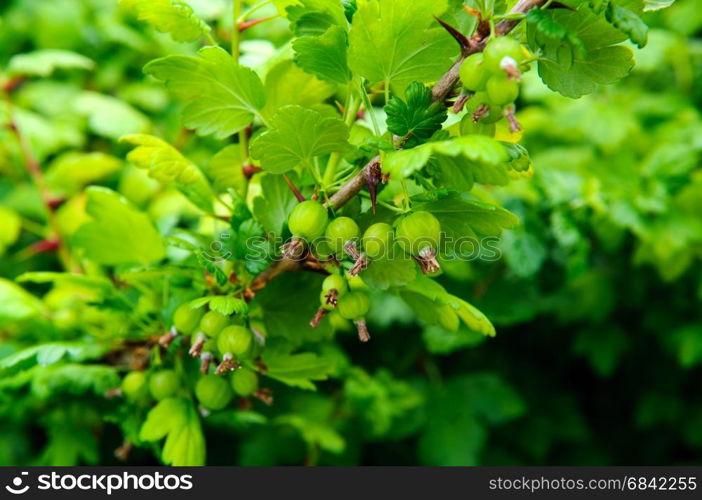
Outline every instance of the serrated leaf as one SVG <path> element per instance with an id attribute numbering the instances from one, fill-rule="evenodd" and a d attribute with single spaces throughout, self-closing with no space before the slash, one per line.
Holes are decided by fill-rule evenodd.
<path id="1" fill-rule="evenodd" d="M 539 38 L 533 23 L 527 24 L 527 34 L 531 47 L 542 52 L 543 57 L 539 59 L 538 67 L 539 75 L 549 88 L 567 97 L 576 98 L 593 92 L 597 85 L 612 84 L 627 75 L 633 66 L 633 52 L 628 48 L 617 44 L 625 40 L 626 36 L 602 18 L 585 9 L 574 11 L 562 9 L 552 9 L 543 14 L 549 16 L 556 23 L 572 33 L 584 46 L 582 53 L 571 50 L 566 57 L 562 56 L 565 48 L 561 40 Z"/>
<path id="2" fill-rule="evenodd" d="M 47 77 L 58 69 L 75 69 L 90 70 L 94 68 L 95 64 L 92 60 L 80 54 L 66 50 L 50 49 L 45 49 L 22 54 L 18 54 L 12 57 L 7 66 L 7 74 L 13 76 L 32 76 Z"/>
<path id="3" fill-rule="evenodd" d="M 316 111 L 298 106 L 292 105 L 281 108 L 271 121 L 271 128 L 256 138 L 251 144 L 251 154 L 253 158 L 258 159 L 265 170 L 275 173 L 283 173 L 300 166 L 312 167 L 312 160 L 316 157 L 334 152 L 343 152 L 348 146 L 348 129 L 342 120 L 338 118 L 325 116 Z"/>
<path id="4" fill-rule="evenodd" d="M 87 195 L 86 212 L 94 219 L 82 225 L 73 236 L 73 243 L 84 250 L 86 257 L 101 264 L 114 265 L 129 263 L 139 263 L 144 264 L 160 260 L 166 255 L 162 238 L 147 216 L 138 210 L 123 197 L 108 188 L 93 186 L 86 190 Z"/>
<path id="5" fill-rule="evenodd" d="M 295 54 L 295 63 L 306 72 L 316 76 L 322 80 L 342 84 L 346 84 L 351 77 L 347 59 L 347 34 L 344 28 L 337 26 L 331 26 L 321 36 L 306 36 L 297 38 L 291 43 Z"/>
<path id="6" fill-rule="evenodd" d="M 140 439 L 144 441 L 157 441 L 166 437 L 162 452 L 162 459 L 164 463 L 175 466 L 202 466 L 205 462 L 205 443 L 198 415 L 191 401 L 186 399 L 178 398 L 167 398 L 158 403 L 155 407 L 151 409 L 140 431 Z"/>
<path id="7" fill-rule="evenodd" d="M 190 307 L 194 309 L 200 308 L 207 304 L 209 305 L 209 309 L 220 313 L 227 316 L 234 314 L 239 315 L 246 315 L 248 312 L 248 304 L 242 299 L 230 296 L 206 296 L 194 300 L 190 302 Z"/>
<path id="8" fill-rule="evenodd" d="M 479 135 L 468 135 L 441 141 L 431 142 L 409 149 L 384 154 L 381 163 L 383 171 L 390 174 L 391 178 L 400 179 L 405 178 L 431 164 L 430 174 L 435 178 L 437 185 L 465 191 L 471 190 L 473 183 L 502 185 L 507 183 L 509 179 L 505 162 L 509 161 L 509 154 L 499 142 L 490 137 Z"/>
<path id="9" fill-rule="evenodd" d="M 199 50 L 197 56 L 172 55 L 152 61 L 144 67 L 145 72 L 164 82 L 175 95 L 187 102 L 181 114 L 186 127 L 196 129 L 199 135 L 213 134 L 216 138 L 223 139 L 247 127 L 259 113 L 265 103 L 265 95 L 263 86 L 257 74 L 249 68 L 237 64 L 227 52 L 218 47 L 206 47 Z"/>
<path id="10" fill-rule="evenodd" d="M 349 66 L 356 73 L 366 78 L 372 84 L 383 82 L 389 83 L 395 93 L 401 94 L 408 85 L 415 81 L 423 83 L 437 80 L 451 65 L 453 58 L 458 54 L 458 47 L 449 34 L 439 27 L 429 28 L 436 25 L 433 16 L 441 14 L 447 7 L 446 0 L 414 0 L 410 2 L 403 0 L 359 0 L 349 35 Z"/>
<path id="11" fill-rule="evenodd" d="M 293 207 L 297 204 L 297 200 L 294 195 L 285 182 L 281 175 L 271 174 L 266 174 L 261 177 L 261 196 L 254 197 L 253 208 L 253 213 L 256 218 L 262 225 L 265 231 L 280 236 L 287 221 L 288 216 Z M 295 183 L 297 176 L 291 178 L 292 182 Z"/>
<path id="12" fill-rule="evenodd" d="M 193 9 L 186 2 L 179 0 L 120 0 L 120 3 L 130 9 L 137 15 L 138 19 L 146 22 L 153 26 L 157 31 L 170 34 L 175 41 L 182 42 L 193 42 L 210 32 L 210 27 L 194 13 Z"/>
<path id="13" fill-rule="evenodd" d="M 326 380 L 334 367 L 328 360 L 313 353 L 306 353 L 288 354 L 273 352 L 266 352 L 263 356 L 263 360 L 267 368 L 265 375 L 284 383 L 290 386 L 308 390 L 317 390 L 313 381 L 319 381 Z"/>
<path id="14" fill-rule="evenodd" d="M 304 36 L 319 36 L 326 32 L 329 27 L 334 26 L 345 27 L 347 24 L 342 3 L 337 1 L 319 0 L 297 0 L 294 5 L 287 7 L 286 12 L 291 24 L 291 29 L 297 37 Z"/>
<path id="15" fill-rule="evenodd" d="M 386 122 L 388 130 L 394 134 L 401 137 L 409 135 L 420 140 L 425 140 L 432 136 L 436 131 L 441 129 L 442 123 L 447 119 L 447 111 L 443 103 L 433 103 L 431 90 L 418 82 L 414 82 L 406 88 L 404 100 L 398 96 L 392 97 L 384 109 L 387 115 Z"/>
<path id="16" fill-rule="evenodd" d="M 127 156 L 127 160 L 139 168 L 146 169 L 150 177 L 167 184 L 173 184 L 180 191 L 194 204 L 199 208 L 207 212 L 212 212 L 213 193 L 209 183 L 200 169 L 173 147 L 158 137 L 147 135 L 126 135 L 119 140 L 136 146 Z"/>

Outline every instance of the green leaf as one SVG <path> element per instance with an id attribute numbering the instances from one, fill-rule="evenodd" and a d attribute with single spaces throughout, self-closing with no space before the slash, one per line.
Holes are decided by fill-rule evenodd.
<path id="1" fill-rule="evenodd" d="M 628 36 L 630 40 L 640 48 L 642 48 L 646 45 L 648 37 L 648 27 L 643 21 L 639 15 L 626 8 L 609 2 L 606 12 L 606 18 L 615 27 Z"/>
<path id="2" fill-rule="evenodd" d="M 31 388 L 33 394 L 40 399 L 47 399 L 57 394 L 83 395 L 89 392 L 102 398 L 107 390 L 119 386 L 120 380 L 116 368 L 110 366 L 96 365 L 84 365 L 70 363 L 47 366 L 36 372 L 32 379 Z"/>
<path id="3" fill-rule="evenodd" d="M 146 132 L 150 130 L 151 126 L 147 117 L 127 103 L 114 97 L 84 90 L 77 98 L 75 102 L 75 108 L 77 113 L 86 117 L 88 121 L 89 128 L 96 134 L 110 139 L 117 140 L 125 134 Z"/>
<path id="4" fill-rule="evenodd" d="M 372 261 L 368 267 L 360 275 L 366 284 L 372 288 L 376 289 L 385 290 L 392 287 L 400 287 L 414 280 L 417 272 L 417 267 L 414 261 L 410 258 L 403 255 L 401 251 L 396 251 L 392 258 L 383 258 Z"/>
<path id="5" fill-rule="evenodd" d="M 267 335 L 271 338 L 282 338 L 290 342 L 295 346 L 299 346 L 306 342 L 318 342 L 329 337 L 332 333 L 332 329 L 328 320 L 321 322 L 317 328 L 312 328 L 309 323 L 319 307 L 319 295 L 321 287 L 322 277 L 318 276 L 296 273 L 286 273 L 268 284 L 256 297 L 256 302 L 260 305 Z"/>
<path id="6" fill-rule="evenodd" d="M 643 7 L 644 12 L 650 12 L 659 10 L 667 8 L 673 5 L 676 0 L 644 0 L 644 9 Z"/>
<path id="7" fill-rule="evenodd" d="M 14 211 L 0 206 L 0 256 L 5 252 L 7 248 L 16 242 L 20 235 L 22 222 L 20 216 Z"/>
<path id="8" fill-rule="evenodd" d="M 497 206 L 471 199 L 468 195 L 452 192 L 448 196 L 425 202 L 415 203 L 413 208 L 430 212 L 440 221 L 442 230 L 447 236 L 455 240 L 469 236 L 496 236 L 501 234 L 503 230 L 512 228 L 519 223 L 519 218 L 507 210 Z"/>
<path id="9" fill-rule="evenodd" d="M 297 200 L 285 181 L 281 175 L 271 174 L 265 174 L 260 178 L 261 188 L 261 196 L 254 197 L 253 206 L 253 212 L 255 217 L 262 225 L 266 232 L 280 236 L 287 222 L 287 218 L 293 207 L 297 204 Z M 291 178 L 293 184 L 297 178 L 297 175 Z"/>
<path id="10" fill-rule="evenodd" d="M 349 65 L 354 72 L 366 78 L 372 84 L 383 82 L 389 83 L 395 93 L 401 93 L 411 83 L 417 81 L 423 83 L 435 81 L 451 66 L 453 59 L 458 54 L 458 47 L 449 34 L 439 27 L 429 28 L 436 25 L 433 16 L 441 14 L 447 7 L 446 0 L 359 0 L 349 35 Z"/>
<path id="11" fill-rule="evenodd" d="M 202 466 L 205 462 L 205 443 L 198 415 L 191 401 L 183 398 L 167 398 L 158 403 L 149 413 L 140 431 L 140 439 L 144 441 L 157 441 L 166 437 L 162 453 L 162 459 L 165 464 L 176 466 Z"/>
<path id="12" fill-rule="evenodd" d="M 480 344 L 485 341 L 485 336 L 478 332 L 463 327 L 453 331 L 447 330 L 437 325 L 430 325 L 425 327 L 422 333 L 422 337 L 428 351 L 433 354 L 442 355 L 446 355 L 468 347 L 472 347 Z"/>
<path id="13" fill-rule="evenodd" d="M 0 327 L 4 327 L 30 318 L 41 314 L 44 310 L 44 305 L 40 300 L 23 289 L 11 281 L 0 277 Z"/>
<path id="14" fill-rule="evenodd" d="M 246 192 L 247 182 L 243 170 L 243 159 L 240 144 L 231 144 L 218 151 L 211 159 L 205 170 L 208 176 L 213 182 L 214 189 L 218 192 L 233 189 L 239 196 L 244 197 Z"/>
<path id="15" fill-rule="evenodd" d="M 87 197 L 86 212 L 95 219 L 82 225 L 74 234 L 73 243 L 84 250 L 86 257 L 101 264 L 114 265 L 129 263 L 137 263 L 144 264 L 161 260 L 165 255 L 165 248 L 161 237 L 147 216 L 138 210 L 123 197 L 108 188 L 93 186 L 86 189 Z"/>
<path id="16" fill-rule="evenodd" d="M 308 36 L 297 38 L 291 43 L 295 54 L 295 63 L 306 72 L 316 76 L 322 80 L 345 85 L 351 77 L 347 59 L 347 34 L 344 28 L 337 26 L 331 26 L 321 36 Z"/>
<path id="17" fill-rule="evenodd" d="M 322 81 L 312 75 L 305 72 L 291 60 L 284 60 L 277 64 L 267 72 L 265 80 L 266 104 L 262 112 L 266 120 L 270 120 L 281 107 L 294 104 L 309 108 L 314 108 L 320 105 L 335 93 L 336 86 L 328 82 Z"/>
<path id="18" fill-rule="evenodd" d="M 248 314 L 248 305 L 244 300 L 230 296 L 206 296 L 194 300 L 190 302 L 190 307 L 194 309 L 201 308 L 205 305 L 209 305 L 209 309 L 220 313 L 227 316 L 234 314 L 239 315 L 244 315 Z"/>
<path id="19" fill-rule="evenodd" d="M 95 64 L 92 60 L 80 54 L 66 50 L 50 49 L 45 49 L 22 54 L 18 54 L 12 57 L 7 66 L 7 74 L 11 76 L 29 76 L 48 77 L 58 69 L 75 69 L 90 70 L 94 68 Z"/>
<path id="20" fill-rule="evenodd" d="M 505 185 L 509 180 L 506 162 L 511 158 L 504 146 L 493 138 L 480 135 L 468 135 L 442 141 L 430 142 L 410 149 L 384 153 L 381 164 L 384 172 L 389 173 L 393 179 L 406 178 L 430 164 L 430 173 L 439 186 L 444 186 L 464 191 L 470 190 L 476 182 L 482 184 Z"/>
<path id="21" fill-rule="evenodd" d="M 326 359 L 310 352 L 293 354 L 289 354 L 277 352 L 266 351 L 263 356 L 263 360 L 267 368 L 265 375 L 290 386 L 308 390 L 317 390 L 313 381 L 317 381 L 326 380 L 333 369 L 333 365 Z"/>
<path id="22" fill-rule="evenodd" d="M 172 55 L 152 61 L 144 67 L 145 72 L 164 82 L 169 89 L 178 97 L 187 102 L 182 112 L 185 127 L 196 129 L 200 135 L 214 134 L 216 138 L 223 139 L 247 127 L 259 113 L 265 103 L 265 95 L 263 85 L 254 71 L 235 62 L 229 53 L 218 47 L 206 47 L 199 50 L 197 56 Z"/>
<path id="23" fill-rule="evenodd" d="M 398 96 L 393 96 L 385 107 L 387 128 L 390 132 L 401 137 L 410 135 L 420 140 L 425 140 L 432 136 L 436 131 L 441 129 L 442 123 L 447 119 L 447 111 L 443 103 L 433 103 L 431 90 L 419 82 L 415 82 L 406 87 L 404 100 Z"/>
<path id="24" fill-rule="evenodd" d="M 353 368 L 346 379 L 344 386 L 344 393 L 353 408 L 362 418 L 367 425 L 372 436 L 385 436 L 389 434 L 394 438 L 401 434 L 397 431 L 403 427 L 403 421 L 414 416 L 424 402 L 423 396 L 420 392 L 405 381 L 394 378 L 388 370 L 380 370 L 372 376 L 359 368 Z"/>
<path id="25" fill-rule="evenodd" d="M 51 272 L 45 271 L 43 272 L 32 272 L 24 273 L 17 277 L 16 281 L 22 283 L 28 282 L 35 283 L 51 283 L 55 286 L 62 287 L 71 287 L 71 288 L 97 292 L 104 295 L 116 289 L 115 286 L 109 279 L 101 276 L 91 276 L 82 274 L 63 272 Z"/>
<path id="26" fill-rule="evenodd" d="M 342 120 L 338 118 L 325 116 L 316 111 L 295 105 L 282 107 L 271 121 L 271 128 L 256 138 L 251 144 L 251 154 L 253 158 L 258 159 L 265 170 L 275 173 L 283 173 L 299 166 L 312 167 L 312 160 L 316 157 L 334 152 L 343 152 L 348 146 L 348 129 Z"/>
<path id="27" fill-rule="evenodd" d="M 210 27 L 195 14 L 190 6 L 185 1 L 177 0 L 120 0 L 120 3 L 133 11 L 139 19 L 152 25 L 158 31 L 170 34 L 175 41 L 182 42 L 193 42 L 210 32 Z"/>
<path id="28" fill-rule="evenodd" d="M 343 452 L 346 446 L 345 440 L 338 432 L 328 425 L 305 418 L 298 415 L 291 414 L 289 415 L 283 415 L 275 419 L 275 423 L 281 425 L 289 425 L 293 427 L 298 431 L 305 442 L 312 446 L 317 446 L 321 449 L 332 453 L 339 454 Z"/>
<path id="29" fill-rule="evenodd" d="M 564 44 L 561 40 L 539 37 L 534 23 L 527 24 L 527 33 L 530 45 L 537 50 L 541 50 L 543 57 L 539 59 L 538 67 L 539 75 L 547 86 L 567 97 L 576 98 L 593 92 L 597 85 L 612 84 L 627 75 L 633 66 L 632 51 L 628 48 L 617 44 L 625 40 L 626 36 L 602 18 L 585 9 L 574 11 L 562 9 L 551 9 L 545 14 L 582 42 L 583 49 L 579 50 L 572 42 Z"/>
<path id="30" fill-rule="evenodd" d="M 400 295 L 422 320 L 430 324 L 442 324 L 441 316 L 447 313 L 441 306 L 448 306 L 468 328 L 487 336 L 495 336 L 495 330 L 488 318 L 479 310 L 464 300 L 449 293 L 437 282 L 419 273 L 415 280 L 399 289 Z"/>
<path id="31" fill-rule="evenodd" d="M 0 359 L 0 377 L 5 378 L 38 365 L 43 366 L 51 365 L 62 360 L 73 362 L 80 362 L 99 358 L 109 351 L 111 346 L 105 343 L 89 342 L 54 342 L 36 345 Z"/>
<path id="32" fill-rule="evenodd" d="M 68 194 L 74 194 L 87 185 L 104 179 L 122 167 L 122 161 L 115 157 L 101 152 L 84 153 L 78 152 L 69 152 L 60 156 L 53 161 L 46 172 L 45 178 L 48 185 L 55 190 Z"/>
<path id="33" fill-rule="evenodd" d="M 151 135 L 126 135 L 119 140 L 136 146 L 127 156 L 128 160 L 136 166 L 148 171 L 149 176 L 163 183 L 172 184 L 197 207 L 207 212 L 211 212 L 214 196 L 210 185 L 201 170 L 172 146 L 161 139 Z"/>
<path id="34" fill-rule="evenodd" d="M 289 6 L 286 10 L 289 19 L 291 23 L 291 29 L 297 37 L 304 36 L 318 36 L 324 34 L 329 27 L 334 26 L 346 27 L 347 23 L 342 3 L 338 1 L 318 0 L 297 0 L 294 5 Z"/>

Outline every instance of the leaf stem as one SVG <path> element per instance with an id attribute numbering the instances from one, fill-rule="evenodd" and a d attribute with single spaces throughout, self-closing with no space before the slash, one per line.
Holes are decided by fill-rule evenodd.
<path id="1" fill-rule="evenodd" d="M 232 7 L 233 5 L 233 13 L 232 18 L 233 24 L 232 28 L 231 49 L 231 53 L 233 58 L 238 61 L 240 54 L 240 42 L 241 34 L 239 28 L 239 18 L 241 15 L 242 0 L 233 0 Z"/>
<path id="2" fill-rule="evenodd" d="M 379 126 L 375 116 L 371 102 L 367 92 L 362 81 L 360 84 L 361 95 L 364 104 L 370 116 L 371 121 L 373 126 L 375 135 L 380 136 L 381 135 Z"/>

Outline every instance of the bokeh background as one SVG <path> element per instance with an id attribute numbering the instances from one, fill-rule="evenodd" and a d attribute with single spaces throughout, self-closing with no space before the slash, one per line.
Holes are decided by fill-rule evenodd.
<path id="1" fill-rule="evenodd" d="M 502 259 L 497 263 L 453 262 L 441 280 L 448 290 L 478 306 L 495 324 L 499 334 L 490 340 L 464 331 L 452 335 L 422 325 L 395 297 L 377 295 L 369 322 L 374 335 L 372 347 L 358 345 L 349 334 L 339 340 L 355 367 L 345 382 L 325 381 L 317 393 L 279 390 L 278 404 L 302 420 L 267 426 L 239 419 L 206 425 L 209 464 L 432 464 L 534 465 L 699 464 L 702 460 L 702 247 L 702 10 L 697 0 L 681 0 L 668 10 L 645 15 L 650 28 L 648 46 L 636 52 L 637 66 L 626 80 L 573 102 L 547 91 L 534 74 L 527 74 L 519 105 L 524 144 L 532 155 L 534 176 L 488 192 L 524 221 L 501 238 Z M 0 68 L 5 68 L 14 55 L 38 49 L 67 49 L 89 58 L 83 71 L 57 72 L 25 82 L 13 92 L 17 119 L 53 191 L 70 199 L 59 214 L 61 229 L 71 232 L 78 220 L 72 207 L 84 185 L 97 183 L 114 187 L 158 220 L 184 216 L 178 201 L 124 161 L 127 148 L 116 141 L 125 133 L 150 132 L 176 142 L 193 160 L 205 162 L 222 144 L 185 134 L 178 123 L 178 105 L 159 84 L 146 78 L 140 69 L 152 58 L 172 52 L 192 52 L 194 46 L 177 43 L 121 11 L 114 0 L 3 0 L 0 4 Z M 52 389 L 40 370 L 9 375 L 0 370 L 0 465 L 31 464 L 118 463 L 113 451 L 122 444 L 122 434 L 106 398 Z M 37 247 L 46 219 L 37 192 L 27 177 L 19 150 L 4 126 L 0 131 L 0 276 L 10 281 L 25 271 L 56 270 L 56 256 Z M 248 30 L 242 48 L 244 61 L 256 65 L 288 39 L 287 22 L 277 18 Z M 0 358 L 57 333 L 20 330 L 0 321 Z M 191 5 L 226 38 L 231 24 L 228 1 L 190 0 Z M 135 449 L 127 463 L 156 463 L 149 449 Z M 0 298 L 0 315 L 17 306 Z M 79 167 L 89 152 L 91 169 Z M 280 286 L 296 286 L 284 279 Z M 314 427 L 322 419 L 330 425 Z"/>

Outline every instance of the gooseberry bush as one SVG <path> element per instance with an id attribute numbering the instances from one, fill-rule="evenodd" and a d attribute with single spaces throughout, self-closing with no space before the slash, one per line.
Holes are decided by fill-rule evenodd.
<path id="1" fill-rule="evenodd" d="M 84 433 L 100 418 L 119 426 L 124 438 L 117 455 L 126 458 L 133 448 L 150 448 L 164 464 L 203 465 L 207 456 L 203 428 L 246 430 L 253 426 L 287 426 L 307 444 L 310 463 L 321 452 L 339 455 L 348 444 L 335 424 L 351 408 L 372 415 L 370 436 L 401 436 L 416 432 L 417 391 L 383 371 L 372 378 L 360 368 L 376 347 L 368 316 L 382 317 L 384 308 L 405 307 L 437 336 L 466 345 L 496 334 L 492 322 L 477 307 L 441 285 L 441 274 L 463 261 L 497 261 L 502 231 L 518 228 L 521 219 L 501 205 L 491 191 L 512 181 L 529 181 L 535 169 L 522 140 L 519 105 L 521 81 L 536 72 L 550 92 L 575 99 L 627 77 L 634 64 L 632 45 L 645 46 L 647 28 L 639 16 L 672 3 L 637 0 L 521 0 L 517 2 L 438 0 L 278 0 L 250 3 L 235 0 L 225 15 L 196 13 L 198 3 L 175 0 L 121 0 L 118 14 L 134 26 L 151 25 L 161 48 L 124 94 L 158 117 L 151 126 L 143 114 L 97 92 L 83 92 L 76 101 L 93 134 L 110 143 L 132 166 L 116 185 L 104 180 L 120 168 L 119 160 L 101 150 L 52 158 L 66 147 L 80 148 L 69 127 L 54 145 L 33 143 L 26 130 L 40 127 L 23 108 L 21 89 L 57 72 L 74 73 L 93 69 L 93 60 L 71 51 L 43 49 L 13 56 L 2 75 L 7 132 L 33 184 L 46 226 L 28 255 L 54 255 L 55 264 L 19 274 L 16 281 L 0 280 L 0 329 L 20 347 L 0 360 L 4 387 L 21 392 L 29 383 L 37 390 L 83 398 L 102 396 L 93 413 L 81 415 L 77 405 L 57 405 L 45 423 L 59 448 L 70 429 Z M 0 207 L 3 250 L 18 241 L 22 221 L 18 214 Z M 74 451 L 47 452 L 45 463 L 94 462 L 95 451 L 72 444 Z M 291 395 L 324 385 L 330 393 L 342 386 L 350 398 L 297 400 Z M 48 111 L 75 97 L 58 85 L 56 96 L 38 105 Z M 108 35 L 124 45 L 140 46 L 125 24 Z M 520 406 L 507 390 L 489 379 L 487 392 L 504 395 L 506 407 Z M 427 463 L 461 463 L 462 458 L 436 459 L 427 451 Z M 51 331 L 46 342 L 33 342 L 37 331 Z M 362 346 L 352 345 L 345 334 L 351 329 Z M 177 113 L 183 128 L 172 127 L 170 118 Z M 399 364 L 413 353 L 396 352 Z M 442 444 L 441 430 L 428 430 Z M 157 110 L 156 100 L 174 101 Z M 261 436 L 260 446 L 276 446 Z M 100 84 L 110 87 L 109 71 Z"/>

